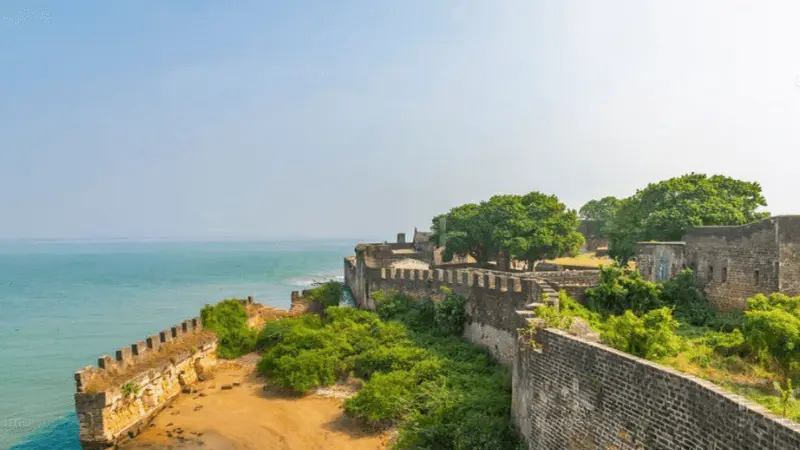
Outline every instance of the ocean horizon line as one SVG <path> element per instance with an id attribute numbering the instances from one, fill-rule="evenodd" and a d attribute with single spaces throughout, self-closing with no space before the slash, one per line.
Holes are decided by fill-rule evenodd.
<path id="1" fill-rule="evenodd" d="M 0 237 L 0 244 L 5 243 L 83 243 L 200 243 L 281 243 L 304 242 L 374 242 L 381 241 L 386 239 L 355 237 L 163 237 L 153 238 L 131 237 L 72 238 L 6 238 Z"/>

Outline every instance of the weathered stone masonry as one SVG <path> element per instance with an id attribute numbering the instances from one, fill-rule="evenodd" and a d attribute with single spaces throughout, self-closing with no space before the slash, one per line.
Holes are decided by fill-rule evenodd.
<path id="1" fill-rule="evenodd" d="M 507 273 L 474 269 L 446 270 L 399 269 L 379 266 L 385 262 L 370 260 L 369 244 L 356 247 L 363 250 L 355 257 L 345 258 L 345 282 L 350 289 L 358 307 L 369 309 L 376 308 L 370 293 L 380 290 L 401 292 L 414 298 L 437 297 L 441 294 L 441 287 L 446 286 L 467 299 L 466 309 L 468 319 L 463 336 L 471 342 L 486 348 L 501 362 L 510 366 L 515 353 L 517 329 L 526 324 L 516 311 L 529 309 L 531 304 L 548 301 L 544 295 L 556 295 L 553 286 L 566 287 L 578 295 L 589 286 L 597 283 L 599 271 L 573 271 L 519 274 L 523 276 L 511 276 Z"/>
<path id="2" fill-rule="evenodd" d="M 645 242 L 637 244 L 637 265 L 643 276 L 654 281 L 661 281 L 671 278 L 684 268 L 691 268 L 695 274 L 698 284 L 703 287 L 711 303 L 721 310 L 740 310 L 746 308 L 746 299 L 757 293 L 783 292 L 794 296 L 800 292 L 800 216 L 779 216 L 742 226 L 722 226 L 693 228 L 687 231 L 682 242 Z"/>
<path id="3" fill-rule="evenodd" d="M 76 388 L 75 403 L 79 424 L 79 438 L 84 449 L 104 449 L 134 435 L 179 394 L 184 386 L 190 385 L 216 362 L 217 335 L 203 330 L 200 318 L 194 318 L 173 326 L 134 344 L 117 350 L 114 357 L 105 355 L 98 359 L 98 368 L 87 367 L 75 373 Z"/>
<path id="4" fill-rule="evenodd" d="M 530 342 L 522 342 L 513 366 L 513 391 L 512 412 L 516 425 L 532 450 L 568 449 L 589 449 L 740 450 L 784 450 L 800 448 L 800 424 L 776 416 L 762 407 L 706 381 L 568 334 L 559 330 L 548 329 L 537 332 L 536 341 L 540 347 L 535 349 Z"/>
<path id="5" fill-rule="evenodd" d="M 708 382 L 558 330 L 547 329 L 536 332 L 534 347 L 529 337 L 518 339 L 516 331 L 531 321 L 530 303 L 544 300 L 547 290 L 557 288 L 580 290 L 597 281 L 597 271 L 548 273 L 549 279 L 536 278 L 546 275 L 527 274 L 519 277 L 478 270 L 407 270 L 373 267 L 362 258 L 345 258 L 345 278 L 360 308 L 375 308 L 369 293 L 379 290 L 393 290 L 419 298 L 437 294 L 443 285 L 468 298 L 466 309 L 470 318 L 463 337 L 486 348 L 501 361 L 512 366 L 512 418 L 531 450 L 569 449 L 574 450 L 616 449 L 767 450 L 800 449 L 800 424 L 780 418 L 763 408 Z M 800 228 L 788 228 L 785 239 L 791 241 Z"/>

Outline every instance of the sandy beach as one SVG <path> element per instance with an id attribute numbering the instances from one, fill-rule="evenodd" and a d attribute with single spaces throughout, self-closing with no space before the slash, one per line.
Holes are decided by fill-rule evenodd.
<path id="1" fill-rule="evenodd" d="M 322 449 L 373 450 L 386 448 L 386 436 L 366 431 L 342 412 L 340 399 L 334 396 L 314 394 L 302 397 L 291 396 L 273 389 L 264 389 L 265 380 L 254 373 L 258 355 L 252 354 L 235 361 L 221 361 L 214 373 L 213 379 L 201 382 L 194 386 L 195 392 L 181 394 L 170 406 L 159 414 L 147 429 L 134 439 L 119 447 L 128 450 L 153 449 L 251 449 L 255 450 L 276 449 L 289 450 Z"/>

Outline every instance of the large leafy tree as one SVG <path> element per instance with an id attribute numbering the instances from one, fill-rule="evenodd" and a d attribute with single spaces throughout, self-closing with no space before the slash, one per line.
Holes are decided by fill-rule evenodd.
<path id="1" fill-rule="evenodd" d="M 767 204 L 758 183 L 739 180 L 720 175 L 708 176 L 704 174 L 691 174 L 673 178 L 649 185 L 632 196 L 622 201 L 619 208 L 604 230 L 610 241 L 609 252 L 612 257 L 626 261 L 635 254 L 635 242 L 652 240 L 665 241 L 680 240 L 688 228 L 699 226 L 724 225 L 741 225 L 768 217 L 769 213 L 756 211 Z"/>
<path id="2" fill-rule="evenodd" d="M 603 223 L 612 219 L 621 205 L 622 201 L 614 196 L 607 196 L 600 199 L 591 200 L 582 206 L 579 211 L 580 217 L 581 219 L 598 221 Z"/>
<path id="3" fill-rule="evenodd" d="M 494 229 L 485 211 L 484 203 L 478 204 L 470 203 L 453 208 L 447 213 L 436 217 L 432 226 L 434 242 L 446 242 L 445 248 L 442 256 L 445 261 L 451 260 L 455 254 L 471 256 L 480 263 L 486 263 L 498 250 L 497 242 L 494 238 Z"/>
<path id="4" fill-rule="evenodd" d="M 533 268 L 537 261 L 569 255 L 574 256 L 578 251 L 580 246 L 584 241 L 583 235 L 576 231 L 579 221 L 577 212 L 569 209 L 553 195 L 548 195 L 537 192 L 532 192 L 521 197 L 519 201 L 524 208 L 525 220 L 516 222 L 512 229 L 512 238 L 501 240 L 503 247 L 508 249 L 510 254 L 517 259 L 527 261 L 528 267 Z"/>
<path id="5" fill-rule="evenodd" d="M 486 263 L 490 257 L 500 252 L 506 252 L 509 256 L 532 263 L 538 260 L 576 253 L 584 238 L 576 230 L 578 223 L 577 212 L 566 208 L 555 196 L 533 192 L 524 196 L 512 195 L 498 195 L 478 204 L 467 204 L 454 208 L 448 213 L 435 217 L 432 228 L 434 242 L 442 242 L 441 238 L 445 237 L 446 243 L 443 258 L 449 261 L 454 254 L 468 254 L 481 263 Z"/>

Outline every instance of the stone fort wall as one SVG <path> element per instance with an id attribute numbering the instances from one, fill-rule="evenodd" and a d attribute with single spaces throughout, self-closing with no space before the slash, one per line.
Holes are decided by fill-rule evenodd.
<path id="1" fill-rule="evenodd" d="M 540 303 L 546 301 L 545 297 L 555 295 L 553 286 L 564 287 L 579 297 L 585 289 L 599 281 L 599 272 L 595 270 L 516 274 L 512 275 L 506 272 L 471 269 L 448 270 L 444 269 L 403 269 L 371 266 L 358 257 L 347 257 L 345 261 L 345 283 L 349 287 L 358 308 L 375 309 L 375 303 L 371 295 L 375 291 L 395 291 L 416 298 L 438 298 L 441 294 L 441 287 L 446 286 L 454 292 L 467 298 L 466 310 L 468 317 L 464 337 L 471 342 L 488 349 L 498 360 L 507 365 L 511 365 L 516 349 L 517 329 L 526 325 L 519 312 L 530 308 L 531 303 Z"/>
<path id="2" fill-rule="evenodd" d="M 470 270 L 410 270 L 364 267 L 360 277 L 370 281 L 369 291 L 392 290 L 416 297 L 436 296 L 443 285 L 468 298 L 466 307 L 469 317 L 464 336 L 467 340 L 487 348 L 499 360 L 512 366 L 512 413 L 514 422 L 531 450 L 561 449 L 586 450 L 613 448 L 620 450 L 656 449 L 661 450 L 686 449 L 779 450 L 800 447 L 800 424 L 780 418 L 763 408 L 708 382 L 621 352 L 601 344 L 573 336 L 561 330 L 545 329 L 536 333 L 534 346 L 530 337 L 518 337 L 517 330 L 527 326 L 532 316 L 529 306 L 533 302 L 543 300 L 544 287 L 559 285 L 559 280 L 547 281 L 530 276 L 520 277 Z M 560 281 L 566 286 L 590 283 L 595 273 L 562 274 Z M 345 265 L 346 279 L 357 280 L 356 259 L 352 258 Z M 375 305 L 367 296 L 359 307 L 371 308 Z"/>
<path id="3" fill-rule="evenodd" d="M 117 349 L 114 356 L 104 355 L 99 358 L 97 367 L 86 367 L 75 373 L 76 389 L 75 404 L 79 425 L 79 438 L 84 449 L 105 449 L 135 435 L 179 394 L 183 388 L 192 384 L 216 362 L 217 335 L 203 329 L 200 319 L 194 318 L 173 326 L 127 347 Z"/>
<path id="4" fill-rule="evenodd" d="M 703 288 L 712 304 L 722 311 L 746 309 L 746 299 L 758 293 L 784 292 L 789 295 L 800 295 L 800 216 L 778 216 L 742 226 L 720 226 L 692 228 L 686 232 L 681 242 L 645 242 L 637 244 L 637 266 L 644 277 L 653 281 L 663 281 L 673 277 L 683 268 L 692 268 L 698 284 Z"/>
<path id="5" fill-rule="evenodd" d="M 672 450 L 726 449 L 731 450 L 779 450 L 800 448 L 800 424 L 776 416 L 762 407 L 706 381 L 568 334 L 560 330 L 539 330 L 535 338 L 538 348 L 534 347 L 529 340 L 521 342 L 513 367 L 513 389 L 512 412 L 515 423 L 531 450 L 569 449 L 578 450 L 602 449 L 633 450 L 645 449 Z"/>

